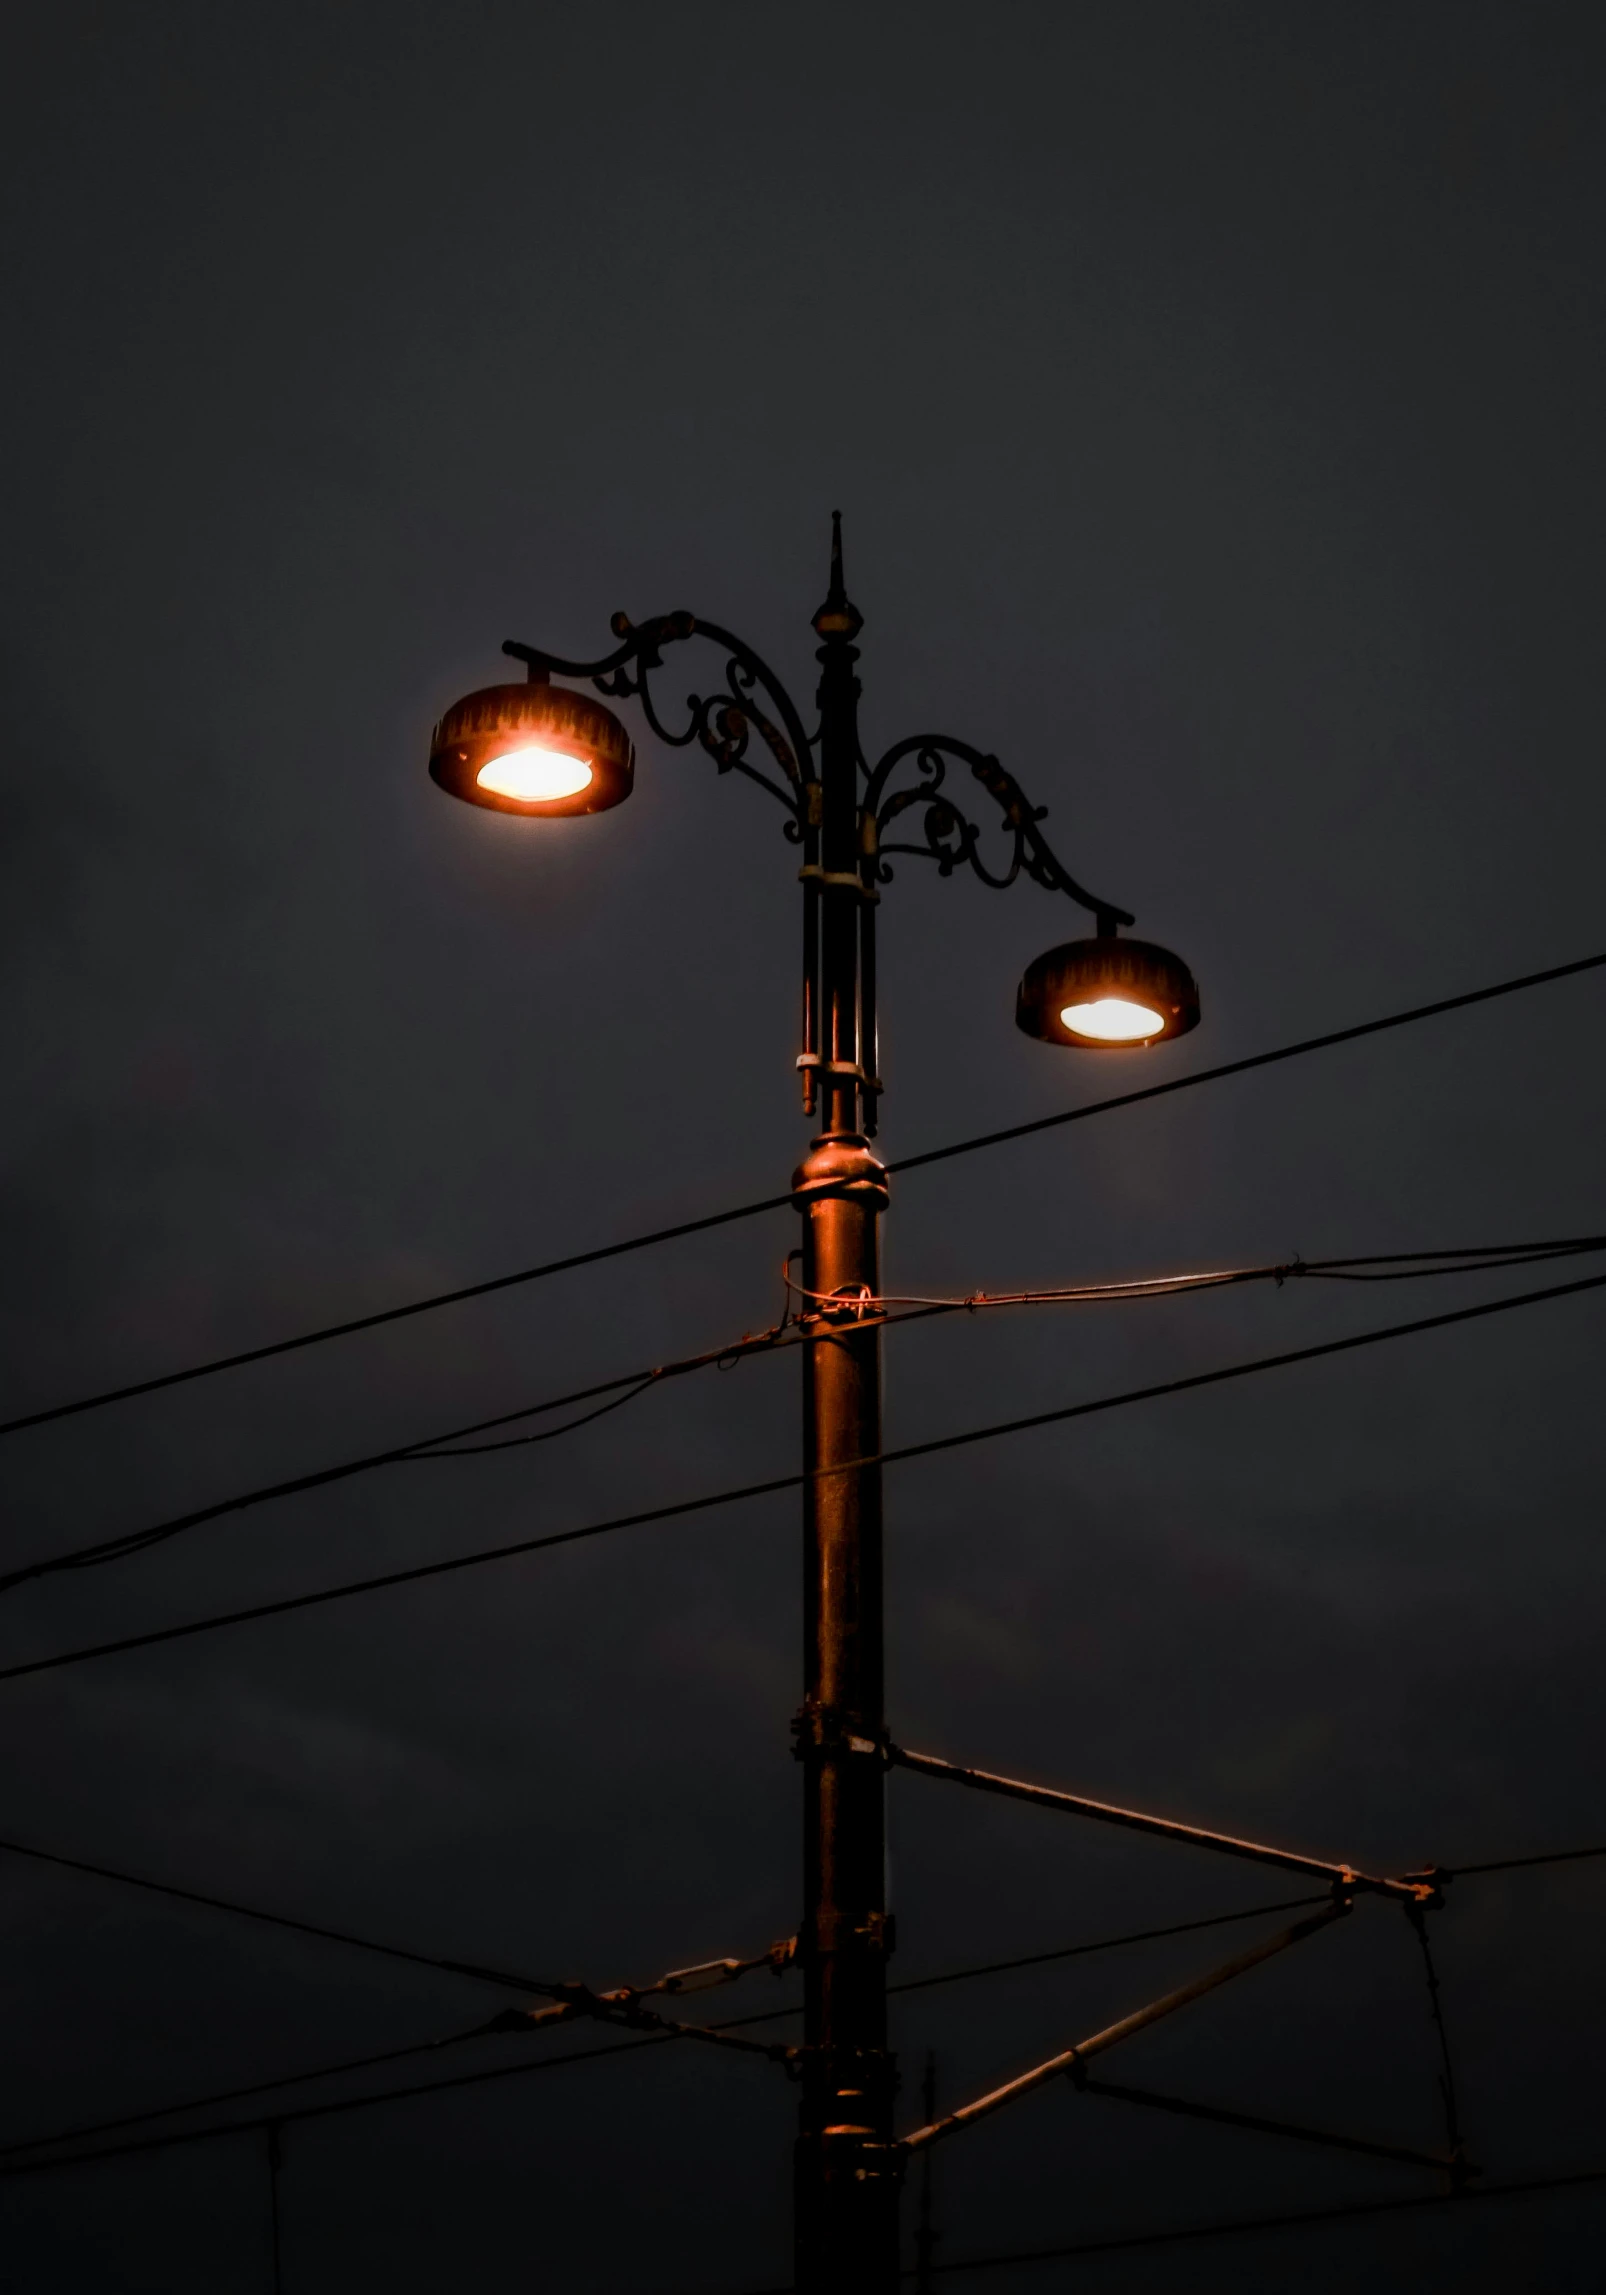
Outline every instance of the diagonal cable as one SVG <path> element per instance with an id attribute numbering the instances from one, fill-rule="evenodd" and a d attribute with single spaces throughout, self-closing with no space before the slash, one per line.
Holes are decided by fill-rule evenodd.
<path id="1" fill-rule="evenodd" d="M 0 1420 L 0 1437 L 494 1293 L 792 1205 L 788 1192 L 356 1317 L 177 1370 Z M 899 1159 L 887 1167 L 890 1173 L 904 1172 L 1123 1108 L 1591 971 L 1606 964 L 1606 951 L 1277 1048 L 1158 1084 Z"/>
<path id="2" fill-rule="evenodd" d="M 166 1882 L 11 1839 L 0 1839 L 0 1853 L 105 1880 L 208 1910 L 432 1970 L 524 1993 L 547 1993 L 556 1989 L 542 1980 L 483 1963 L 440 1956 L 178 1884 Z"/>
<path id="3" fill-rule="evenodd" d="M 321 2067 L 277 2081 L 219 2092 L 46 2137 L 17 2141 L 0 2149 L 0 2178 L 261 2131 L 266 2126 L 360 2110 L 658 2046 L 672 2034 L 646 2037 L 411 2084 L 326 2103 L 283 2109 L 272 2115 L 198 2129 L 182 2129 L 60 2158 L 16 2160 L 52 2144 L 147 2123 L 360 2068 L 383 2057 Z M 1029 1955 L 938 1972 L 888 1986 L 888 1996 L 916 1992 L 1291 1911 L 1329 1904 L 1325 1895 L 1261 1903 L 1228 1912 L 1077 1943 Z M 277 1921 L 278 1917 L 73 1859 L 50 1858 L 73 1868 L 213 1907 Z M 1458 1868 L 1465 1875 L 1606 1855 L 1604 1846 Z M 796 2016 L 802 2009 L 797 2004 L 723 2020 L 708 2030 L 730 2031 Z M 486 2032 L 482 2025 L 455 2037 L 465 2041 Z M 454 2044 L 450 2039 L 420 2044 L 424 2049 Z M 388 2053 L 398 2057 L 418 2052 L 410 2048 Z M 341 1935 L 340 1942 L 366 1942 Z M 0 1841 L 0 1850 L 18 1846 Z"/>
<path id="4" fill-rule="evenodd" d="M 560 1531 L 413 1566 L 0 1667 L 0 1683 L 319 1606 L 512 1559 L 630 1528 L 668 1522 L 745 1500 L 798 1488 L 807 1482 L 877 1464 L 893 1465 L 1178 1393 L 1193 1391 L 1273 1370 L 1598 1289 L 1606 1284 L 1604 1274 L 1381 1328 L 960 1432 L 803 1473 L 790 1473 Z"/>
<path id="5" fill-rule="evenodd" d="M 281 1498 L 306 1493 L 386 1466 L 429 1463 L 542 1444 L 576 1430 L 646 1394 L 656 1384 L 711 1367 L 728 1368 L 751 1355 L 784 1351 L 811 1337 L 814 1317 L 804 1316 L 727 1344 L 408 1442 L 226 1497 L 134 1531 L 116 1534 L 0 1573 L 0 1596 L 46 1577 L 107 1565 L 153 1549 L 194 1528 Z M 854 1314 L 873 1313 L 889 1327 L 987 1308 L 1064 1304 L 1104 1304 L 1159 1298 L 1254 1282 L 1284 1283 L 1299 1278 L 1372 1282 L 1498 1271 L 1606 1250 L 1606 1236 L 1593 1235 L 1525 1244 L 1465 1247 L 1312 1261 L 1298 1260 L 1116 1283 L 1005 1293 L 975 1293 L 947 1299 L 867 1297 L 847 1302 Z M 483 1443 L 468 1438 L 600 1397 L 608 1398 L 562 1425 Z M 841 1296 L 800 1292 L 808 1301 L 842 1310 Z"/>
<path id="6" fill-rule="evenodd" d="M 1460 2210 L 1475 2204 L 1575 2190 L 1606 2182 L 1606 2165 L 1475 2185 L 1453 2193 L 1420 2193 L 1306 2209 L 1290 2210 L 1082 2240 L 1068 2244 L 958 2258 L 936 2266 L 937 2273 L 950 2274 L 1024 2266 L 1266 2232 L 1278 2232 L 1417 2211 L 1450 2208 Z M 791 2288 L 763 2290 L 761 2295 L 793 2295 Z"/>
<path id="7" fill-rule="evenodd" d="M 1602 953 L 1326 1033 L 1117 1096 L 989 1132 L 894 1161 L 887 1166 L 889 1173 L 906 1172 L 1110 1112 L 1292 1059 L 1606 966 L 1606 953 Z"/>

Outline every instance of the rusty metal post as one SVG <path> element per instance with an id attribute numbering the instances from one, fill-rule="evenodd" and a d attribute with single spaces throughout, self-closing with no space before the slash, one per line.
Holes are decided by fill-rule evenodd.
<path id="1" fill-rule="evenodd" d="M 891 1938 L 885 1901 L 881 1471 L 875 1460 L 881 1447 L 879 1326 L 850 1303 L 879 1293 L 878 1221 L 889 1197 L 884 1169 L 868 1147 L 875 1036 L 862 960 L 871 887 L 861 878 L 855 637 L 862 621 L 843 593 L 839 538 L 833 549 L 831 592 L 814 621 L 820 638 L 819 1089 L 822 1129 L 793 1181 L 803 1225 L 803 1289 L 842 1297 L 845 1306 L 821 1311 L 804 1348 L 804 1703 L 794 1728 L 804 1773 L 804 1911 L 799 1940 L 805 1980 L 805 2049 L 795 2171 L 795 2286 L 800 2295 L 894 2295 L 898 2277 L 899 2156 L 891 2148 L 895 2071 L 886 2043 L 886 1958 Z"/>

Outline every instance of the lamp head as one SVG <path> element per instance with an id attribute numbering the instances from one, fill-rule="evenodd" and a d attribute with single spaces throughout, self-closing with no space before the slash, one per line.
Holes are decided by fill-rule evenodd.
<path id="1" fill-rule="evenodd" d="M 431 777 L 449 793 L 489 809 L 535 817 L 566 816 L 601 811 L 619 803 L 631 793 L 635 756 L 629 736 L 615 714 L 587 695 L 541 682 L 493 686 L 470 693 L 447 710 L 433 733 L 429 766 Z"/>
<path id="2" fill-rule="evenodd" d="M 1028 967 L 1018 990 L 1016 1024 L 1023 1032 L 1047 1043 L 1103 1050 L 1143 1046 L 1183 1034 L 1199 1024 L 1199 991 L 1186 965 L 1171 952 L 1145 941 L 1120 939 L 1110 932 L 1061 945 L 1043 954 Z"/>

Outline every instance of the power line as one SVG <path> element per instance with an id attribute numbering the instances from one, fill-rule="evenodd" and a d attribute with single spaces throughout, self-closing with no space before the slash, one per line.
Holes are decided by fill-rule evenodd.
<path id="1" fill-rule="evenodd" d="M 212 2107 L 367 2070 L 489 2036 L 496 2024 L 483 2023 L 459 2032 L 322 2065 L 299 2072 L 240 2085 L 163 2107 L 155 2107 L 58 2130 L 36 2138 L 17 2139 L 0 2146 L 0 2162 L 9 2161 L 15 2154 L 32 2153 Z M 242 2124 L 253 2127 L 275 2127 L 294 2114 L 281 2110 L 262 2120 Z M 175 2131 L 173 2141 L 196 2140 L 211 2131 Z"/>
<path id="2" fill-rule="evenodd" d="M 18 1567 L 0 1577 L 0 1595 L 41 1577 L 119 1560 L 168 1541 L 175 1536 L 223 1516 L 331 1484 L 381 1467 L 428 1457 L 437 1447 L 604 1396 L 613 1399 L 563 1426 L 520 1438 L 526 1442 L 540 1442 L 575 1430 L 603 1412 L 634 1400 L 657 1383 L 717 1364 L 729 1364 L 751 1354 L 789 1343 L 780 1328 L 643 1371 L 626 1374 L 441 1432 L 230 1496 L 133 1532 L 125 1533 Z"/>
<path id="3" fill-rule="evenodd" d="M 485 2037 L 495 2030 L 495 2020 L 443 2038 L 227 2090 L 37 2138 L 17 2141 L 0 2148 L 0 2178 L 38 2172 L 254 2132 L 271 2126 L 363 2109 L 662 2045 L 686 2033 L 662 2033 L 515 2064 L 499 2066 L 197 2130 L 181 2130 L 61 2158 L 17 2160 L 16 2155 L 204 2109 Z M 1227 1912 L 1076 1943 L 1029 1955 L 942 1971 L 888 1986 L 889 1998 L 1151 1942 L 1326 1903 L 1326 1894 L 1254 1904 Z M 282 1917 L 76 1860 L 24 1848 L 21 1853 L 222 1910 L 389 1953 L 393 1948 Z M 1455 1868 L 1436 1868 L 1442 1879 L 1606 1856 L 1606 1845 Z M 723 2020 L 705 2028 L 712 2033 L 732 2032 L 801 2014 L 797 2003 Z M 455 1971 L 466 1964 L 429 1962 Z M 18 1847 L 0 1840 L 0 1850 Z"/>
<path id="4" fill-rule="evenodd" d="M 1606 1844 L 1556 1852 L 1542 1853 L 1486 1862 L 1442 1868 L 1438 1877 L 1446 1881 L 1495 1873 L 1548 1866 L 1606 1856 Z"/>
<path id="5" fill-rule="evenodd" d="M 1306 1259 L 1148 1276 L 1120 1281 L 938 1297 L 908 1294 L 819 1292 L 786 1279 L 788 1290 L 817 1309 L 885 1314 L 890 1322 L 916 1318 L 891 1314 L 894 1309 L 920 1310 L 929 1315 L 1035 1305 L 1135 1303 L 1263 1282 L 1283 1284 L 1304 1279 L 1364 1282 L 1393 1282 L 1508 1270 L 1606 1250 L 1606 1236 L 1593 1236 L 1313 1260 Z"/>
<path id="6" fill-rule="evenodd" d="M 1422 2209 L 1463 2208 L 1472 2204 L 1586 2187 L 1606 2182 L 1605 2166 L 1470 2186 L 1453 2193 L 1418 2194 L 1212 2222 L 1076 2242 L 1065 2245 L 956 2259 L 934 2267 L 943 2274 L 1027 2265 L 1262 2232 L 1274 2232 Z M 792 2295 L 791 2289 L 770 2289 L 763 2295 Z"/>
<path id="7" fill-rule="evenodd" d="M 365 1315 L 306 1331 L 297 1335 L 15 1417 L 0 1424 L 2 1436 L 213 1375 L 562 1273 L 640 1249 L 742 1220 L 792 1204 L 789 1192 L 729 1209 Z"/>
<path id="8" fill-rule="evenodd" d="M 463 2044 L 503 2028 L 493 2020 L 447 2036 L 241 2086 L 0 2146 L 0 2156 L 28 2153 L 187 2114 L 317 2080 L 341 2076 L 428 2051 Z M 1302 1897 L 1082 1942 L 1008 1960 L 944 1971 L 889 1986 L 889 1994 L 905 1994 L 1191 1933 L 1329 1901 L 1324 1897 Z M 801 2014 L 801 2005 L 797 2004 L 720 2021 L 709 2030 L 732 2031 Z M 396 2091 L 382 2091 L 376 2096 L 352 2100 L 352 2108 L 364 2102 L 383 2103 Z M 172 2142 L 212 2133 L 204 2131 L 175 2131 Z M 132 1879 L 95 1866 L 101 1877 Z M 282 2110 L 273 2117 L 279 2122 L 296 2115 Z M 249 1910 L 211 1900 L 220 1909 Z M 563 2060 L 588 2061 L 590 2052 Z M 135 1880 L 135 1886 L 156 1887 L 160 1885 Z M 192 1891 L 162 1891 L 188 1897 Z M 411 2087 L 399 2093 L 424 2092 Z"/>
<path id="9" fill-rule="evenodd" d="M 794 1489 L 813 1479 L 877 1463 L 888 1466 L 1174 1394 L 1205 1388 L 1261 1373 L 1598 1289 L 1606 1284 L 1606 1275 L 1599 1275 L 1244 1362 L 912 1444 L 859 1460 L 848 1460 L 808 1473 L 791 1473 L 546 1534 L 205 1617 L 0 1668 L 0 1683 L 409 1584 L 562 1546 L 621 1530 L 665 1522 L 750 1499 Z"/>
<path id="10" fill-rule="evenodd" d="M 270 2124 L 288 2125 L 325 2118 L 386 2103 L 400 2102 L 440 2091 L 563 2068 L 568 2065 L 670 2044 L 684 2035 L 671 2031 L 518 2063 L 389 2090 L 376 2095 L 334 2100 L 197 2130 L 154 2135 L 81 2153 L 42 2160 L 13 2161 L 9 2156 L 0 2161 L 0 2180 L 60 2170 L 110 2159 L 258 2132 Z"/>
<path id="11" fill-rule="evenodd" d="M 499 2029 L 493 2020 L 452 2035 L 193 2098 L 180 2102 L 1 2146 L 3 2153 L 27 2152 L 209 2108 L 315 2080 L 339 2076 L 434 2049 L 465 2043 Z M 889 1986 L 889 1993 L 907 1993 L 1212 1928 L 1283 1910 L 1326 1902 L 1326 1898 L 1310 1897 L 1253 1906 L 1230 1912 L 1079 1943 L 1013 1959 L 951 1970 Z M 125 1880 L 136 1886 L 196 1901 L 194 1892 L 171 1889 L 102 1867 L 81 1866 L 76 1860 L 50 1859 L 94 1872 L 99 1877 Z M 722 2021 L 710 2030 L 729 2031 L 802 2013 L 795 2005 Z M 216 1909 L 244 1912 L 254 1918 L 273 1920 L 277 1918 L 215 1898 L 202 1900 Z M 391 2090 L 360 2101 L 386 2102 Z M 275 2117 L 281 2120 L 292 2115 L 281 2112 Z M 0 1841 L 0 1849 L 12 1846 Z M 172 2140 L 183 2140 L 182 2132 Z"/>
<path id="12" fill-rule="evenodd" d="M 0 1437 L 356 1333 L 789 1206 L 793 1199 L 788 1192 L 381 1310 L 35 1411 L 0 1422 Z M 888 1165 L 889 1173 L 907 1172 L 1054 1127 L 1075 1122 L 1590 971 L 1606 964 L 1605 952 L 1280 1047 L 1233 1062 L 902 1158 Z"/>
<path id="13" fill-rule="evenodd" d="M 141 1553 L 205 1523 L 285 1497 L 304 1493 L 415 1456 L 420 1445 L 397 1446 L 234 1495 L 142 1529 L 99 1541 L 17 1567 L 0 1576 L 0 1595 L 44 1577 L 107 1564 Z M 562 1406 L 562 1402 L 533 1405 L 528 1412 L 502 1414 L 498 1418 L 430 1439 L 445 1443 L 489 1427 Z M 618 1407 L 645 1391 L 650 1378 L 607 1382 L 629 1389 L 603 1408 Z M 567 1426 L 530 1438 L 536 1441 L 571 1430 Z"/>
<path id="14" fill-rule="evenodd" d="M 521 1993 L 543 1993 L 554 1989 L 544 1981 L 482 1963 L 433 1955 L 328 1925 L 273 1911 L 255 1905 L 176 1884 L 160 1882 L 138 1874 L 9 1839 L 0 1839 L 0 1852 L 97 1878 L 213 1911 L 451 1975 L 464 1977 Z"/>
<path id="15" fill-rule="evenodd" d="M 1118 1096 L 983 1134 L 892 1162 L 886 1167 L 889 1173 L 905 1172 L 1057 1127 L 1318 1051 L 1599 968 L 1606 963 L 1603 953 L 1327 1033 Z"/>
<path id="16" fill-rule="evenodd" d="M 44 1557 L 0 1575 L 0 1595 L 47 1576 L 110 1564 L 139 1554 L 210 1521 L 383 1467 L 471 1455 L 541 1443 L 578 1429 L 668 1380 L 714 1366 L 727 1368 L 752 1355 L 782 1351 L 808 1337 L 810 1316 L 723 1345 L 361 1456 L 233 1495 L 145 1527 Z M 945 1299 L 876 1297 L 850 1303 L 896 1324 L 988 1308 L 1035 1305 L 1119 1303 L 1265 1281 L 1282 1284 L 1297 1279 L 1392 1281 L 1506 1270 L 1606 1250 L 1606 1236 L 1594 1236 L 1285 1262 L 1136 1279 L 1130 1282 L 1004 1293 L 976 1293 Z M 562 1426 L 462 1449 L 444 1448 L 527 1419 L 592 1401 L 599 1396 L 611 1398 Z M 811 1302 L 825 1296 L 801 1292 Z"/>
<path id="17" fill-rule="evenodd" d="M 1066 1959 L 1214 1928 L 1281 1911 L 1301 1909 L 1330 1902 L 1330 1893 L 1260 1904 L 1237 1910 L 1011 1958 L 907 1980 L 887 1986 L 888 1996 L 906 1994 L 988 1976 L 1040 1966 Z"/>

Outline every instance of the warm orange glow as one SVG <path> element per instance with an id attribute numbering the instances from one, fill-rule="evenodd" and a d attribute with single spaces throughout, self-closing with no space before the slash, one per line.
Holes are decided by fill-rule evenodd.
<path id="1" fill-rule="evenodd" d="M 1160 1032 L 1164 1025 L 1164 1015 L 1142 1005 L 1119 997 L 1108 996 L 1091 1002 L 1067 1005 L 1060 1011 L 1060 1020 L 1067 1029 L 1079 1035 L 1101 1041 L 1115 1043 L 1144 1041 Z"/>
<path id="2" fill-rule="evenodd" d="M 496 795 L 527 803 L 553 802 L 579 794 L 592 783 L 594 769 L 583 758 L 536 743 L 524 743 L 487 761 L 475 776 L 477 785 Z"/>

